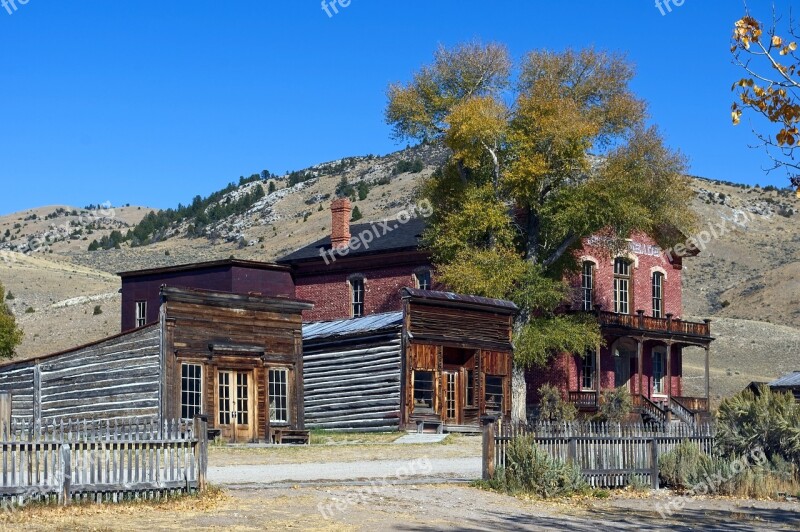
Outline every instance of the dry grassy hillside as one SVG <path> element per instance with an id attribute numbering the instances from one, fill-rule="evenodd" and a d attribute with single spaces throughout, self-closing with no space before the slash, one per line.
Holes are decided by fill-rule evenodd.
<path id="1" fill-rule="evenodd" d="M 381 157 L 361 157 L 319 165 L 307 170 L 317 176 L 290 188 L 284 178 L 276 181 L 278 190 L 257 203 L 250 211 L 215 224 L 207 237 L 187 238 L 187 223 L 171 228 L 171 237 L 149 246 L 87 252 L 88 242 L 115 229 L 124 232 L 139 222 L 149 209 L 134 207 L 114 209 L 114 215 L 87 234 L 71 235 L 28 257 L 3 253 L 0 240 L 0 279 L 17 298 L 9 302 L 27 334 L 19 356 L 28 357 L 66 348 L 119 332 L 119 282 L 115 272 L 231 257 L 269 261 L 327 234 L 330 228 L 329 203 L 343 176 L 350 184 L 370 183 L 368 197 L 355 203 L 366 221 L 393 217 L 412 202 L 421 179 L 430 174 L 443 157 L 442 150 L 422 146 Z M 685 261 L 684 290 L 685 316 L 713 318 L 713 333 L 718 339 L 713 348 L 712 391 L 717 398 L 737 391 L 753 380 L 768 380 L 800 367 L 800 286 L 800 213 L 800 203 L 793 195 L 695 179 L 696 197 L 693 206 L 701 219 L 700 238 L 709 240 L 700 256 Z M 0 217 L 0 236 L 8 229 L 19 241 L 48 232 L 48 223 L 69 223 L 70 217 L 41 220 L 57 210 L 57 205 Z M 687 392 L 701 391 L 702 358 L 698 353 L 686 353 Z M 398 162 L 421 159 L 425 168 L 419 173 L 396 173 Z M 94 306 L 101 306 L 102 314 L 94 315 Z M 333 165 L 341 169 L 334 172 L 325 171 Z M 244 187 L 264 186 L 268 184 L 254 183 Z M 26 315 L 28 306 L 36 311 Z M 73 209 L 62 207 L 69 215 Z"/>

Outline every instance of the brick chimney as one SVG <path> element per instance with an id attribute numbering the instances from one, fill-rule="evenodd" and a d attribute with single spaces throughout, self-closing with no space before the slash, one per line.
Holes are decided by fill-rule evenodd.
<path id="1" fill-rule="evenodd" d="M 333 201 L 331 207 L 332 216 L 331 237 L 332 249 L 339 249 L 347 247 L 351 239 L 350 228 L 350 223 L 352 212 L 352 208 L 350 200 L 346 198 L 340 198 Z"/>

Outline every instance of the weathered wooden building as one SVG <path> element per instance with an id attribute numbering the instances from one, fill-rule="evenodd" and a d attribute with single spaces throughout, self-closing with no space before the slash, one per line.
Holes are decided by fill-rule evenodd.
<path id="1" fill-rule="evenodd" d="M 229 441 L 266 441 L 276 432 L 304 429 L 302 350 L 302 312 L 311 308 L 312 304 L 291 298 L 169 287 L 161 287 L 158 318 L 156 322 L 123 334 L 64 352 L 0 366 L 0 391 L 11 393 L 12 417 L 47 423 L 61 418 L 107 420 L 136 417 L 161 421 L 176 418 L 191 418 L 200 413 L 208 415 L 210 428 Z"/>
<path id="2" fill-rule="evenodd" d="M 353 319 L 305 324 L 303 329 L 306 425 L 313 428 L 374 431 L 427 428 L 449 431 L 475 431 L 485 413 L 508 419 L 511 410 L 512 324 L 517 308 L 511 302 L 404 287 L 401 291 L 402 311 L 379 314 Z"/>

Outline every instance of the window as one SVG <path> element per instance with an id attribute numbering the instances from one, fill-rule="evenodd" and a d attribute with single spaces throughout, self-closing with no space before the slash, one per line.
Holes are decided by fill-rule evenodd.
<path id="1" fill-rule="evenodd" d="M 666 353 L 661 349 L 653 350 L 653 393 L 658 394 L 663 394 L 665 389 L 665 374 L 666 362 L 665 364 Z"/>
<path id="2" fill-rule="evenodd" d="M 147 301 L 137 301 L 135 309 L 136 323 L 137 328 L 145 326 L 147 322 Z"/>
<path id="3" fill-rule="evenodd" d="M 181 397 L 181 418 L 186 419 L 194 418 L 198 414 L 202 413 L 202 366 L 194 364 L 182 364 Z"/>
<path id="4" fill-rule="evenodd" d="M 663 305 L 663 287 L 664 275 L 660 272 L 654 272 L 652 280 L 652 289 L 653 317 L 658 318 L 662 318 L 664 310 Z"/>
<path id="5" fill-rule="evenodd" d="M 485 392 L 486 412 L 502 413 L 503 401 L 503 377 L 499 376 L 493 376 L 487 375 L 485 378 Z"/>
<path id="6" fill-rule="evenodd" d="M 364 316 L 364 306 L 365 284 L 363 278 L 355 278 L 350 280 L 351 292 L 351 309 L 352 317 L 356 318 Z"/>
<path id="7" fill-rule="evenodd" d="M 630 261 L 624 258 L 617 258 L 614 262 L 614 312 L 620 314 L 630 314 L 630 293 L 631 265 Z"/>
<path id="8" fill-rule="evenodd" d="M 595 390 L 595 375 L 596 367 L 595 353 L 587 352 L 585 356 L 582 359 L 582 365 L 581 388 L 583 390 Z"/>
<path id="9" fill-rule="evenodd" d="M 430 270 L 424 269 L 426 270 L 421 270 L 415 273 L 416 287 L 422 290 L 431 290 L 432 284 L 432 276 Z"/>
<path id="10" fill-rule="evenodd" d="M 474 384 L 475 372 L 472 370 L 467 370 L 466 396 L 466 406 L 471 407 L 475 406 L 475 388 Z"/>
<path id="11" fill-rule="evenodd" d="M 230 394 L 230 373 L 226 372 L 221 372 L 218 374 L 219 382 L 219 389 L 218 393 L 219 405 L 219 425 L 231 425 Z"/>
<path id="12" fill-rule="evenodd" d="M 589 261 L 584 261 L 582 269 L 582 311 L 593 311 L 594 270 L 595 264 Z"/>
<path id="13" fill-rule="evenodd" d="M 285 368 L 269 369 L 269 394 L 270 416 L 270 422 L 275 423 L 289 423 L 288 408 L 288 379 L 289 371 Z"/>
<path id="14" fill-rule="evenodd" d="M 237 372 L 237 400 L 236 402 L 237 410 L 236 414 L 237 424 L 242 425 L 248 425 L 249 421 L 248 417 L 249 411 L 249 376 L 247 373 Z"/>
<path id="15" fill-rule="evenodd" d="M 413 388 L 414 406 L 414 412 L 421 413 L 433 413 L 434 406 L 433 402 L 434 394 L 434 376 L 433 372 L 427 371 L 414 371 L 412 376 L 413 380 L 412 384 Z"/>

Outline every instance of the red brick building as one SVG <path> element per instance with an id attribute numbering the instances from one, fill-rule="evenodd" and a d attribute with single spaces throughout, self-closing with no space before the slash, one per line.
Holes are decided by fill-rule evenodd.
<path id="1" fill-rule="evenodd" d="M 589 354 L 565 354 L 556 358 L 549 368 L 531 370 L 527 375 L 529 403 L 539 403 L 538 390 L 545 382 L 558 386 L 567 398 L 588 412 L 597 409 L 602 390 L 620 387 L 628 388 L 643 415 L 664 422 L 674 416 L 689 421 L 708 409 L 708 370 L 706 374 L 706 398 L 683 397 L 682 372 L 682 351 L 685 346 L 698 346 L 706 349 L 707 361 L 711 338 L 709 324 L 682 321 L 682 257 L 669 254 L 658 247 L 652 238 L 644 234 L 633 234 L 626 252 L 612 256 L 599 236 L 586 239 L 578 257 L 582 272 L 572 280 L 574 298 L 568 302 L 569 312 L 595 312 L 602 327 L 606 345 Z M 420 246 L 419 240 L 425 226 L 424 220 L 415 219 L 350 226 L 350 203 L 347 199 L 334 202 L 332 209 L 332 234 L 281 259 L 278 263 L 291 266 L 298 298 L 315 302 L 314 308 L 303 316 L 308 321 L 336 320 L 401 310 L 400 288 L 430 288 L 436 284 L 430 257 Z"/>

